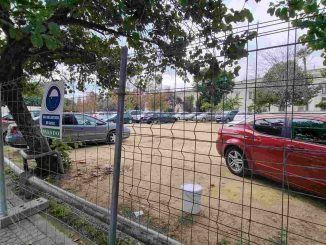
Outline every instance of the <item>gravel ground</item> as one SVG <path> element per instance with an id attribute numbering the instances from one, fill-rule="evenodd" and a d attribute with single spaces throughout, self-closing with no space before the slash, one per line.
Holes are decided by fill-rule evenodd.
<path id="1" fill-rule="evenodd" d="M 204 243 L 215 244 L 219 242 L 228 241 L 232 244 L 240 243 L 242 235 L 243 242 L 250 239 L 251 244 L 270 244 L 270 240 L 277 242 L 280 238 L 280 234 L 287 235 L 289 244 L 321 244 L 326 241 L 326 233 L 325 204 L 311 198 L 282 192 L 280 185 L 261 177 L 245 178 L 240 178 L 231 174 L 226 167 L 222 158 L 218 154 L 215 147 L 218 128 L 222 126 L 213 122 L 198 123 L 181 121 L 174 124 L 150 125 L 139 124 L 129 125 L 132 130 L 132 136 L 123 142 L 121 181 L 120 188 L 120 213 L 135 220 L 133 212 L 141 210 L 145 213 L 138 221 L 189 244 L 200 244 Z M 104 207 L 108 207 L 112 180 L 111 172 L 114 158 L 114 146 L 99 144 L 72 150 L 70 154 L 73 163 L 69 172 L 60 184 L 64 188 L 69 190 L 84 198 Z M 196 183 L 201 185 L 203 189 L 201 212 L 191 217 L 182 213 L 182 193 L 179 187 L 184 183 Z"/>

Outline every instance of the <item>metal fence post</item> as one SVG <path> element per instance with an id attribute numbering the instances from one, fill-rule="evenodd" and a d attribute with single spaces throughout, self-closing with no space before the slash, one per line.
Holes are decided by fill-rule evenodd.
<path id="1" fill-rule="evenodd" d="M 7 214 L 6 191 L 5 184 L 4 162 L 4 156 L 3 139 L 2 120 L 2 112 L 0 107 L 0 130 L 1 134 L 0 141 L 0 217 L 2 216 L 6 216 Z M 2 87 L 0 84 L 0 102 L 2 106 L 2 100 L 1 96 L 2 92 Z"/>
<path id="2" fill-rule="evenodd" d="M 123 127 L 124 105 L 125 92 L 127 69 L 127 63 L 128 49 L 124 46 L 121 51 L 120 72 L 120 77 L 118 93 L 118 108 L 117 112 L 116 133 L 116 137 L 114 159 L 114 166 L 112 186 L 111 210 L 109 238 L 109 245 L 115 245 L 116 243 L 117 214 L 118 205 L 119 183 L 121 162 L 122 138 Z"/>

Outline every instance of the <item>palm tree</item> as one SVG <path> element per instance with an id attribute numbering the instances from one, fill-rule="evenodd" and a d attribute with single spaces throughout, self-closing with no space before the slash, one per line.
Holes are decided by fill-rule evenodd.
<path id="1" fill-rule="evenodd" d="M 297 54 L 298 58 L 303 60 L 304 70 L 305 74 L 307 71 L 307 57 L 312 53 L 311 50 L 310 50 L 305 47 L 303 48 L 302 48 L 299 50 L 298 50 Z"/>

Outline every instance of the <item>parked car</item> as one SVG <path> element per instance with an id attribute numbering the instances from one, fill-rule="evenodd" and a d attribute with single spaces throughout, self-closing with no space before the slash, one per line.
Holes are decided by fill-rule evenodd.
<path id="1" fill-rule="evenodd" d="M 218 133 L 217 150 L 225 159 L 228 169 L 234 174 L 240 176 L 244 176 L 252 172 L 266 177 L 279 182 L 283 182 L 293 187 L 314 193 L 321 196 L 326 196 L 326 115 L 322 116 L 304 114 L 287 117 L 283 115 L 258 115 L 247 120 L 221 128 Z"/>
<path id="2" fill-rule="evenodd" d="M 188 112 L 178 112 L 180 113 L 175 113 L 174 116 L 177 120 L 185 120 L 185 117 L 190 113 Z"/>
<path id="3" fill-rule="evenodd" d="M 107 123 L 93 117 L 84 114 L 74 113 L 64 113 L 63 118 L 63 137 L 65 141 L 70 142 L 81 142 L 85 143 L 92 142 L 101 142 L 110 143 L 110 144 L 115 142 L 115 133 L 116 125 L 113 123 Z M 6 139 L 5 139 L 8 144 L 12 146 L 26 146 L 26 143 L 21 132 L 17 128 L 17 124 L 9 124 L 7 132 Z M 130 134 L 130 129 L 124 126 L 123 131 L 123 139 L 129 138 Z M 39 122 L 39 117 L 33 120 L 38 124 Z"/>
<path id="4" fill-rule="evenodd" d="M 86 114 L 93 117 L 104 121 L 109 117 L 112 115 L 118 113 L 115 111 L 99 111 L 101 112 L 97 112 L 92 114 Z"/>
<path id="5" fill-rule="evenodd" d="M 136 119 L 136 117 L 141 115 L 142 111 L 140 110 L 128 110 L 130 111 L 126 111 L 131 115 L 132 119 Z"/>
<path id="6" fill-rule="evenodd" d="M 134 115 L 132 118 L 133 122 L 139 123 L 140 121 L 141 123 L 142 118 L 143 118 L 154 113 L 153 111 L 145 111 L 140 114 Z"/>
<path id="7" fill-rule="evenodd" d="M 238 112 L 237 110 L 233 110 L 231 111 L 225 111 L 216 115 L 215 118 L 216 122 L 228 123 L 229 122 L 233 121 L 234 118 Z"/>
<path id="8" fill-rule="evenodd" d="M 6 115 L 2 117 L 2 127 L 3 139 L 5 143 L 5 138 L 7 134 L 7 129 L 9 125 L 15 122 L 12 115 L 9 113 L 7 114 Z M 33 110 L 31 111 L 30 111 L 32 118 L 34 118 L 39 117 L 40 113 L 40 110 Z"/>
<path id="9" fill-rule="evenodd" d="M 200 112 L 194 112 L 192 113 L 191 113 L 187 115 L 186 115 L 184 120 L 188 121 L 189 120 L 194 120 L 194 118 L 198 116 L 198 115 L 202 113 Z"/>
<path id="10" fill-rule="evenodd" d="M 247 112 L 241 112 L 239 111 L 234 117 L 232 121 L 234 122 L 238 122 L 243 121 L 249 118 L 253 115 L 253 113 Z"/>
<path id="11" fill-rule="evenodd" d="M 129 124 L 133 123 L 132 122 L 132 116 L 127 112 L 125 112 L 124 114 L 124 118 L 123 116 L 124 123 Z M 117 114 L 112 114 L 112 115 L 108 117 L 105 121 L 108 122 L 116 123 L 117 118 Z"/>
<path id="12" fill-rule="evenodd" d="M 206 113 L 202 113 L 193 118 L 193 120 L 202 121 L 214 121 L 215 119 L 215 114 L 211 112 L 204 112 Z"/>
<path id="13" fill-rule="evenodd" d="M 149 123 L 147 124 L 156 123 L 173 123 L 177 121 L 177 119 L 170 114 L 168 113 L 160 113 L 154 112 L 156 113 L 150 113 L 145 115 L 141 120 L 142 123 Z"/>
<path id="14" fill-rule="evenodd" d="M 174 112 L 166 112 L 158 111 L 158 113 L 165 114 L 167 114 L 171 117 L 175 118 L 175 121 L 179 120 L 178 119 L 178 118 L 175 114 Z"/>
<path id="15" fill-rule="evenodd" d="M 199 114 L 192 119 L 195 121 L 206 121 L 207 119 L 207 115 L 208 117 L 207 113 L 202 113 L 200 114 Z"/>

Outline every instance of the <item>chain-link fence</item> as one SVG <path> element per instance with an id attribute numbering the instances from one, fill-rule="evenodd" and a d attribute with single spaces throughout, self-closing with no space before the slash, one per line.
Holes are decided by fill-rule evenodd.
<path id="1" fill-rule="evenodd" d="M 233 35 L 245 35 L 255 31 L 255 38 L 246 44 L 235 42 L 234 45 L 244 45 L 248 55 L 238 61 L 239 70 L 232 64 L 225 63 L 227 54 L 216 48 L 201 47 L 201 40 L 186 48 L 189 56 L 200 49 L 204 56 L 214 57 L 223 67 L 211 65 L 202 76 L 192 76 L 185 70 L 171 66 L 162 73 L 161 64 L 149 64 L 138 76 L 128 77 L 123 90 L 124 80 L 120 73 L 120 90 L 107 89 L 96 83 L 96 73 L 81 81 L 64 75 L 64 67 L 55 78 L 66 82 L 66 90 L 63 119 L 63 141 L 47 140 L 40 135 L 38 120 L 39 107 L 26 108 L 26 91 L 12 81 L 3 84 L 1 89 L 4 106 L 2 120 L 5 160 L 10 166 L 14 163 L 32 175 L 36 175 L 45 181 L 31 177 L 22 184 L 13 178 L 19 188 L 33 190 L 34 194 L 46 197 L 54 202 L 54 208 L 43 211 L 45 215 L 69 224 L 82 238 L 94 243 L 107 243 L 107 227 L 100 222 L 111 223 L 116 213 L 107 211 L 117 209 L 117 229 L 145 243 L 224 244 L 325 244 L 326 146 L 326 119 L 325 115 L 326 85 L 325 71 L 318 53 L 309 53 L 298 38 L 302 31 L 283 21 L 277 20 L 268 22 L 237 27 L 231 31 Z M 114 71 L 120 70 L 118 61 L 112 61 L 110 68 Z M 228 32 L 216 38 L 217 44 L 228 37 Z M 102 66 L 107 69 L 107 63 L 93 62 L 88 66 Z M 114 164 L 121 160 L 121 167 L 114 173 Z M 63 171 L 58 163 L 57 152 L 61 155 Z M 137 57 L 129 49 L 128 61 Z M 21 154 L 19 147 L 26 147 L 30 149 Z M 22 155 L 32 156 L 27 160 L 23 160 Z M 120 138 L 122 138 L 122 147 L 119 151 Z M 81 221 L 79 215 L 87 217 Z M 58 202 L 65 208 L 56 206 Z M 10 114 L 5 113 L 7 107 Z"/>

